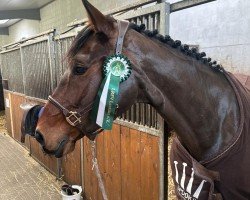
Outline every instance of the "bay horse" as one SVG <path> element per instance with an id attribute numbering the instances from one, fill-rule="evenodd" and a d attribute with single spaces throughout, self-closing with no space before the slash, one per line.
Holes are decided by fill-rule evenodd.
<path id="1" fill-rule="evenodd" d="M 124 35 L 124 42 L 122 46 L 123 53 L 131 62 L 132 72 L 129 78 L 120 84 L 118 104 L 115 115 L 119 116 L 131 107 L 135 102 L 142 102 L 152 105 L 164 119 L 176 132 L 177 136 L 174 140 L 171 155 L 171 165 L 178 199 L 216 199 L 237 200 L 250 199 L 250 142 L 249 132 L 250 116 L 250 93 L 229 73 L 210 59 L 205 57 L 205 53 L 198 53 L 196 49 L 190 49 L 188 45 L 181 45 L 181 41 L 174 41 L 168 36 L 159 35 L 156 31 L 147 31 L 143 25 L 138 26 L 130 23 Z M 45 152 L 60 157 L 74 150 L 75 142 L 86 135 L 93 141 L 100 127 L 91 119 L 90 115 L 94 101 L 103 78 L 103 64 L 107 56 L 114 54 L 120 29 L 119 24 L 114 18 L 104 15 L 86 0 L 82 0 L 89 16 L 89 25 L 81 31 L 75 39 L 67 55 L 68 67 L 58 86 L 51 96 L 49 100 L 43 108 L 37 107 L 28 110 L 28 118 L 33 120 L 32 124 L 25 124 L 24 129 L 30 128 L 28 133 L 34 136 L 42 146 Z"/>

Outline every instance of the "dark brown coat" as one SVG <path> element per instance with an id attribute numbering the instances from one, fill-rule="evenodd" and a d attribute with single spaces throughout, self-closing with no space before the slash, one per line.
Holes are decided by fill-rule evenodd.
<path id="1" fill-rule="evenodd" d="M 210 160 L 197 162 L 182 145 L 177 138 L 175 138 L 172 146 L 171 157 L 171 165 L 178 199 L 220 199 L 222 198 L 228 200 L 245 200 L 250 199 L 250 175 L 249 171 L 250 161 L 250 91 L 241 85 L 232 75 L 227 75 L 228 79 L 235 91 L 238 101 L 240 109 L 240 126 L 237 133 L 228 146 L 223 152 L 219 152 Z M 220 191 L 221 195 L 216 192 Z"/>

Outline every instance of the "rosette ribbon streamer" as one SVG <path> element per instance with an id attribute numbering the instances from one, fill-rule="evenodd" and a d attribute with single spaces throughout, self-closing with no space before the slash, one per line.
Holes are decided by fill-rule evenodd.
<path id="1" fill-rule="evenodd" d="M 105 130 L 111 130 L 113 123 L 119 95 L 119 89 L 120 83 L 128 79 L 131 73 L 131 64 L 127 57 L 121 54 L 116 54 L 111 56 L 107 57 L 104 63 L 103 70 L 105 77 L 99 89 L 97 96 L 95 100 L 93 109 L 92 114 L 92 119 L 101 127 Z"/>

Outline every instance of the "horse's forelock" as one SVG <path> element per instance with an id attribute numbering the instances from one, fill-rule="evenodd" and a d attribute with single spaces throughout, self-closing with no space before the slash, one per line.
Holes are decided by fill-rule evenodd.
<path id="1" fill-rule="evenodd" d="M 76 37 L 71 45 L 71 46 L 67 54 L 67 58 L 68 62 L 71 62 L 73 58 L 80 50 L 86 41 L 89 37 L 94 31 L 93 26 L 89 25 L 87 25 L 84 29 L 80 31 Z"/>

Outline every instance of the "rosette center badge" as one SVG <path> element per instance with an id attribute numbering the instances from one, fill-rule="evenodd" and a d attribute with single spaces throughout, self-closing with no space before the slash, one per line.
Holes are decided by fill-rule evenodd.
<path id="1" fill-rule="evenodd" d="M 112 75 L 120 77 L 120 82 L 127 80 L 131 73 L 131 66 L 130 62 L 125 56 L 121 55 L 114 55 L 109 57 L 108 57 L 105 62 L 104 67 L 104 72 L 105 76 L 111 72 L 112 74 Z"/>

